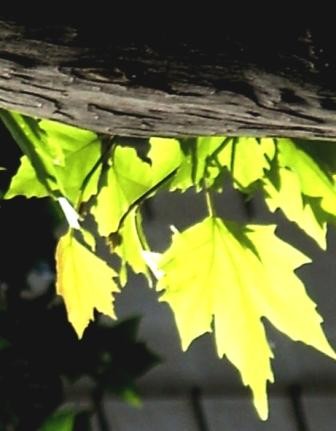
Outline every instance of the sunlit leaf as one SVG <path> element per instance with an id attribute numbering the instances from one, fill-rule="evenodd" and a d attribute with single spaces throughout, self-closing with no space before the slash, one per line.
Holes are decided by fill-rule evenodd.
<path id="1" fill-rule="evenodd" d="M 41 183 L 36 174 L 36 172 L 27 156 L 22 156 L 20 160 L 20 166 L 16 175 L 12 177 L 10 185 L 8 190 L 4 196 L 5 199 L 10 199 L 16 196 L 22 195 L 28 197 L 26 198 L 37 197 L 41 198 L 49 195 L 48 190 L 43 183 Z"/>
<path id="2" fill-rule="evenodd" d="M 15 196 L 40 197 L 50 196 L 59 202 L 69 224 L 77 232 L 69 231 L 59 241 L 56 252 L 57 276 L 57 293 L 63 296 L 69 319 L 80 338 L 96 310 L 114 318 L 114 294 L 119 291 L 115 278 L 122 285 L 126 285 L 129 266 L 135 273 L 144 274 L 150 284 L 152 275 L 157 278 L 162 301 L 167 301 L 173 309 L 184 350 L 197 336 L 213 331 L 218 355 L 227 357 L 240 372 L 243 383 L 251 388 L 256 408 L 263 419 L 267 417 L 267 382 L 273 380 L 271 365 L 272 352 L 268 343 L 262 319 L 266 318 L 278 329 L 293 339 L 306 343 L 334 358 L 334 353 L 321 328 L 321 318 L 294 271 L 310 259 L 275 236 L 273 226 L 239 226 L 212 216 L 180 233 L 175 231 L 171 246 L 163 255 L 150 251 L 143 233 L 138 209 L 142 202 L 162 189 L 183 192 L 192 187 L 197 191 L 210 188 L 221 192 L 225 179 L 230 178 L 236 189 L 249 194 L 259 186 L 264 193 L 266 203 L 271 212 L 280 209 L 289 220 L 294 222 L 325 249 L 327 221 L 336 221 L 336 143 L 313 143 L 288 139 L 241 137 L 201 137 L 181 140 L 157 138 L 150 138 L 149 148 L 141 139 L 112 138 L 49 120 L 41 120 L 1 109 L 0 116 L 24 154 L 21 159 L 19 168 L 4 197 L 9 199 Z M 95 254 L 102 241 L 99 235 L 110 241 L 111 251 L 120 257 L 121 269 L 117 272 Z M 43 430 L 72 430 L 73 421 L 57 415 L 45 423 Z M 83 217 L 89 210 L 95 219 Z M 215 213 L 208 201 L 209 213 Z"/>
<path id="3" fill-rule="evenodd" d="M 151 192 L 169 177 L 176 170 L 180 163 L 181 153 L 178 141 L 171 139 L 151 138 L 150 142 L 151 148 L 148 154 L 152 164 L 149 164 L 139 158 L 135 150 L 131 148 L 116 146 L 113 153 L 110 167 L 107 173 L 106 185 L 102 187 L 99 193 L 96 206 L 92 212 L 98 224 L 99 233 L 103 236 L 107 236 L 111 233 L 117 231 L 122 217 L 126 215 L 132 205 L 147 194 Z"/>
<path id="4" fill-rule="evenodd" d="M 36 173 L 36 175 L 39 180 L 45 187 L 52 197 L 55 188 L 56 180 L 54 173 L 53 164 L 48 153 L 48 149 L 43 147 L 39 129 L 37 124 L 37 120 L 20 114 L 16 112 L 0 109 L 0 117 L 8 129 L 15 141 L 22 151 L 29 159 Z"/>
<path id="5" fill-rule="evenodd" d="M 93 132 L 53 121 L 45 120 L 41 120 L 38 124 L 41 131 L 41 136 L 42 144 L 49 149 L 49 153 L 55 167 L 57 182 L 61 192 L 63 190 L 64 196 L 71 201 L 73 205 L 77 205 L 79 200 L 84 202 L 97 192 L 97 185 L 100 173 L 101 167 L 100 165 L 92 172 L 95 165 L 100 159 L 101 155 L 101 143 L 97 135 Z M 88 176 L 90 176 L 89 180 L 84 184 Z"/>
<path id="6" fill-rule="evenodd" d="M 271 168 L 268 159 L 274 157 L 275 151 L 275 146 L 272 139 L 259 140 L 255 138 L 243 137 L 238 137 L 240 138 L 231 139 L 218 156 L 219 163 L 227 168 L 230 172 L 233 178 L 234 186 L 243 191 L 245 191 L 250 185 L 263 177 L 265 170 Z"/>
<path id="7" fill-rule="evenodd" d="M 143 251 L 148 248 L 147 244 L 144 244 L 144 235 L 142 231 L 140 214 L 137 214 L 137 210 L 132 210 L 127 216 L 118 234 L 119 240 L 113 250 L 122 258 L 122 263 L 120 279 L 122 284 L 126 284 L 127 278 L 127 264 L 131 267 L 134 272 L 138 274 L 143 274 L 151 284 L 151 279 L 149 270 L 143 255 Z"/>
<path id="8" fill-rule="evenodd" d="M 21 147 L 25 154 L 21 160 L 21 164 L 17 173 L 13 178 L 9 189 L 6 195 L 6 199 L 19 195 L 40 197 L 48 195 L 55 197 L 64 196 L 76 207 L 81 201 L 86 201 L 97 192 L 97 185 L 101 167 L 94 168 L 101 155 L 101 143 L 96 134 L 92 132 L 49 120 L 38 120 L 26 117 L 16 113 L 6 113 L 6 123 L 15 138 L 21 142 Z"/>
<path id="9" fill-rule="evenodd" d="M 277 174 L 277 181 L 269 177 L 265 176 L 263 180 L 263 189 L 265 193 L 265 201 L 271 211 L 273 212 L 280 208 L 283 212 L 287 219 L 294 222 L 310 236 L 315 240 L 322 249 L 326 249 L 326 243 L 327 221 L 326 215 L 320 207 L 320 203 L 317 199 L 305 197 L 302 193 L 301 184 L 297 173 L 285 168 L 279 168 Z"/>
<path id="10" fill-rule="evenodd" d="M 57 293 L 63 297 L 66 307 L 69 320 L 73 326 L 79 338 L 81 337 L 85 329 L 94 316 L 94 309 L 111 317 L 115 318 L 113 306 L 113 294 L 119 291 L 119 290 L 113 278 L 117 276 L 116 272 L 97 256 L 80 243 L 74 236 L 70 230 L 59 241 L 56 252 L 57 278 L 56 285 Z"/>
<path id="11" fill-rule="evenodd" d="M 217 158 L 217 154 L 229 140 L 224 137 L 199 137 L 194 140 L 190 140 L 182 141 L 183 155 L 182 162 L 175 176 L 170 185 L 170 190 L 178 190 L 185 191 L 194 185 L 197 191 L 203 188 L 212 186 L 214 182 L 223 169 L 218 163 Z"/>
<path id="12" fill-rule="evenodd" d="M 260 319 L 265 316 L 273 325 L 293 339 L 305 342 L 332 357 L 336 357 L 324 335 L 320 325 L 322 320 L 315 310 L 315 305 L 307 295 L 303 285 L 293 271 L 310 260 L 307 257 L 274 235 L 274 226 L 264 226 L 250 225 L 242 228 L 232 223 L 224 223 L 221 219 L 210 217 L 181 233 L 175 233 L 170 247 L 164 254 L 159 267 L 164 273 L 158 284 L 158 290 L 165 290 L 161 299 L 168 302 L 174 312 L 184 351 L 194 339 L 206 332 L 211 332 L 213 321 L 218 355 L 225 356 L 238 368 L 244 384 L 250 386 L 253 392 L 255 406 L 263 420 L 268 415 L 266 388 L 267 380 L 272 381 L 273 377 L 270 362 L 272 354 L 266 338 L 264 327 Z"/>
<path id="13" fill-rule="evenodd" d="M 54 121 L 42 119 L 38 123 L 39 128 L 41 131 L 40 136 L 48 150 L 50 157 L 54 159 L 54 165 L 65 166 L 66 162 L 65 158 L 67 154 L 78 152 L 97 140 L 97 136 L 94 132 Z"/>
<path id="14" fill-rule="evenodd" d="M 278 159 L 280 167 L 287 168 L 296 173 L 299 179 L 302 193 L 307 196 L 321 198 L 321 208 L 328 213 L 336 216 L 336 190 L 335 186 L 318 164 L 305 152 L 296 146 L 292 140 L 288 139 L 277 139 Z"/>

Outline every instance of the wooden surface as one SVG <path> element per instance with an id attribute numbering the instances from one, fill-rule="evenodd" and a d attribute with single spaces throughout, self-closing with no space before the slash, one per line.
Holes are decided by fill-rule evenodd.
<path id="1" fill-rule="evenodd" d="M 104 133 L 125 136 L 169 136 L 212 135 L 291 136 L 336 138 L 336 108 L 334 36 L 332 28 L 319 29 L 297 22 L 292 27 L 287 24 L 285 32 L 273 22 L 270 26 L 253 24 L 236 26 L 225 25 L 218 28 L 214 25 L 202 23 L 202 32 L 207 36 L 202 38 L 196 26 L 189 26 L 193 31 L 176 27 L 171 31 L 151 21 L 144 38 L 140 27 L 132 33 L 130 24 L 125 31 L 119 23 L 104 27 L 104 23 L 86 26 L 74 25 L 49 25 L 42 20 L 38 23 L 8 21 L 0 15 L 0 107 L 17 110 L 30 115 L 55 119 Z"/>

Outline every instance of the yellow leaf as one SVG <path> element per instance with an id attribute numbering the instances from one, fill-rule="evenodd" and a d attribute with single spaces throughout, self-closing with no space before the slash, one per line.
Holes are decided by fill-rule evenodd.
<path id="1" fill-rule="evenodd" d="M 261 418 L 266 419 L 268 414 L 266 386 L 268 381 L 274 381 L 270 361 L 273 356 L 267 341 L 261 317 L 266 317 L 273 325 L 293 339 L 303 341 L 335 359 L 335 354 L 329 344 L 320 326 L 322 319 L 316 311 L 314 303 L 308 296 L 301 281 L 295 275 L 294 270 L 310 260 L 306 256 L 274 235 L 274 226 L 262 226 L 250 225 L 241 227 L 233 223 L 224 222 L 218 218 L 208 217 L 202 222 L 195 225 L 181 233 L 175 233 L 170 247 L 162 256 L 158 268 L 164 272 L 158 283 L 158 290 L 165 290 L 161 299 L 168 302 L 174 312 L 181 339 L 183 349 L 187 349 L 190 343 L 199 336 L 214 329 L 217 350 L 220 357 L 225 356 L 238 368 L 244 384 L 251 387 L 255 406 Z"/>
<path id="2" fill-rule="evenodd" d="M 127 264 L 131 267 L 136 274 L 144 274 L 148 281 L 151 287 L 152 282 L 149 270 L 145 259 L 143 256 L 144 246 L 147 246 L 142 242 L 143 235 L 141 223 L 141 215 L 136 210 L 132 210 L 125 219 L 124 223 L 119 232 L 121 242 L 114 247 L 114 252 L 120 257 L 122 261 L 120 273 L 120 282 L 123 287 L 126 283 L 128 278 L 127 271 Z"/>
<path id="3" fill-rule="evenodd" d="M 321 209 L 318 212 L 319 203 L 317 199 L 303 196 L 298 175 L 290 170 L 279 167 L 278 172 L 278 184 L 276 185 L 272 179 L 265 176 L 263 179 L 263 189 L 265 193 L 265 201 L 272 213 L 280 208 L 289 221 L 294 222 L 308 235 L 315 240 L 320 247 L 324 250 L 326 249 L 326 239 L 327 227 L 326 218 Z"/>
<path id="4" fill-rule="evenodd" d="M 94 317 L 94 309 L 111 317 L 115 318 L 113 306 L 113 293 L 120 291 L 112 278 L 118 274 L 102 260 L 81 244 L 73 235 L 69 230 L 65 235 L 60 238 L 56 251 L 57 278 L 56 285 L 57 293 L 63 297 L 66 307 L 69 320 L 73 326 L 79 338 L 81 338 L 85 329 Z"/>
<path id="5" fill-rule="evenodd" d="M 272 141 L 261 144 L 256 138 L 240 137 L 239 138 L 231 139 L 218 156 L 219 162 L 222 166 L 226 166 L 229 170 L 234 180 L 234 186 L 242 190 L 247 189 L 250 185 L 264 176 L 264 171 L 269 168 L 269 163 L 265 156 L 266 152 L 270 152 L 269 148 L 272 143 Z M 252 159 L 254 163 L 250 163 Z"/>
<path id="6" fill-rule="evenodd" d="M 110 161 L 111 165 L 107 173 L 106 180 L 106 184 L 101 189 L 98 195 L 96 205 L 93 209 L 92 212 L 98 225 L 98 230 L 101 236 L 106 236 L 118 230 L 120 221 L 134 203 L 162 181 L 179 166 L 181 157 L 181 152 L 177 139 L 150 138 L 151 149 L 148 154 L 151 164 L 145 162 L 139 158 L 134 148 L 116 146 Z"/>

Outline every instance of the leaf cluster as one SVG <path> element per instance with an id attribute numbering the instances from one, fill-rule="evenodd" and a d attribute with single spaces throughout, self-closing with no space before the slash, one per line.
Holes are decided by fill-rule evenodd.
<path id="1" fill-rule="evenodd" d="M 19 168 L 3 198 L 8 199 L 21 195 L 28 197 L 49 197 L 59 204 L 68 226 L 56 247 L 57 293 L 63 297 L 69 319 L 80 338 L 95 314 L 94 309 L 115 319 L 113 303 L 115 296 L 127 282 L 130 269 L 145 276 L 150 286 L 155 286 L 174 313 L 183 349 L 187 348 L 194 339 L 207 332 L 213 332 L 218 355 L 227 358 L 240 372 L 243 383 L 251 388 L 255 406 L 263 420 L 268 414 L 266 389 L 268 381 L 273 381 L 271 362 L 273 354 L 265 333 L 263 317 L 293 340 L 305 342 L 334 359 L 335 354 L 321 328 L 322 321 L 295 270 L 311 261 L 308 257 L 276 235 L 274 225 L 240 224 L 219 217 L 214 204 L 214 196 L 230 185 L 251 200 L 255 194 L 262 195 L 270 212 L 281 211 L 287 219 L 295 224 L 325 251 L 327 226 L 334 223 L 336 215 L 336 149 L 331 142 L 322 147 L 311 143 L 286 138 L 218 137 L 200 137 L 193 139 L 168 139 L 153 137 L 146 144 L 144 153 L 119 137 L 101 136 L 91 132 L 51 121 L 29 118 L 15 112 L 1 111 L 1 117 L 23 152 Z M 174 227 L 170 247 L 160 254 L 150 248 L 142 224 L 141 208 L 147 200 L 164 191 L 183 193 L 190 189 L 203 195 L 209 212 L 206 217 L 181 232 Z M 109 255 L 117 259 L 103 259 L 98 245 L 103 244 Z"/>

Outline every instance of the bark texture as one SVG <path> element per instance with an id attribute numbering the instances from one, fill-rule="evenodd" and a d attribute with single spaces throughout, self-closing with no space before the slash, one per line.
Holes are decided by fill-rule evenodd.
<path id="1" fill-rule="evenodd" d="M 230 135 L 271 136 L 297 136 L 303 138 L 336 138 L 336 62 L 332 41 L 334 36 L 305 26 L 289 30 L 282 36 L 268 28 L 261 32 L 238 34 L 230 28 L 221 33 L 211 32 L 207 41 L 180 32 L 173 42 L 164 32 L 149 32 L 143 37 L 109 37 L 102 31 L 93 37 L 87 27 L 79 25 L 42 25 L 8 20 L 0 17 L 0 107 L 16 110 L 27 114 L 61 121 L 108 134 L 139 137 L 158 136 Z"/>

